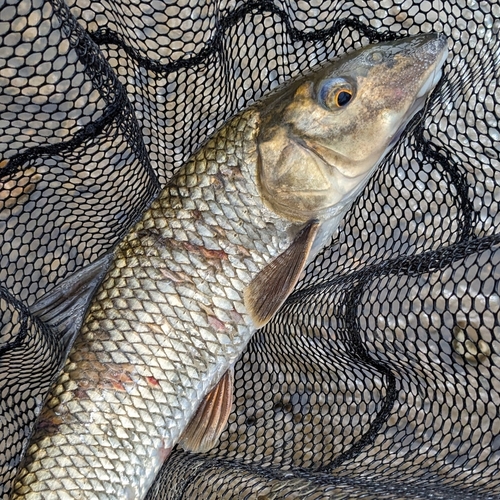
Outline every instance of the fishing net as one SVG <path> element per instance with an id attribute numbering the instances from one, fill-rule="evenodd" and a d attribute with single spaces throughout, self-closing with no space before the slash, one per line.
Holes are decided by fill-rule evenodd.
<path id="1" fill-rule="evenodd" d="M 7 499 L 44 397 L 63 360 L 59 338 L 28 308 L 69 275 L 113 248 L 179 166 L 230 116 L 279 84 L 321 62 L 368 43 L 428 31 L 443 32 L 449 39 L 450 53 L 441 84 L 363 192 L 326 249 L 310 264 L 299 286 L 270 324 L 256 334 L 236 367 L 234 408 L 219 446 L 205 455 L 174 450 L 150 491 L 148 499 L 421 498 L 500 498 L 500 323 L 500 213 L 500 129 L 500 5 L 494 1 L 367 1 L 174 1 L 0 0 L 0 497 Z"/>

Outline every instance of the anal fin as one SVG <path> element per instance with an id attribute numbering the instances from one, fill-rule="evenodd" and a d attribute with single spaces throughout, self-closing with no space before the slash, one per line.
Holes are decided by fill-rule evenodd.
<path id="1" fill-rule="evenodd" d="M 249 284 L 244 293 L 244 303 L 256 327 L 262 327 L 270 320 L 293 290 L 299 279 L 301 273 L 305 266 L 319 227 L 319 221 L 312 220 L 297 234 L 290 247 L 265 266 Z"/>
<path id="2" fill-rule="evenodd" d="M 195 414 L 186 427 L 178 443 L 184 450 L 195 452 L 207 452 L 217 444 L 219 438 L 227 423 L 231 411 L 233 399 L 233 370 L 229 369 L 222 377 L 216 386 L 204 397 Z"/>
<path id="3" fill-rule="evenodd" d="M 58 337 L 64 349 L 65 359 L 82 324 L 88 306 L 93 295 L 104 276 L 112 259 L 113 254 L 106 254 L 73 274 L 54 287 L 30 307 L 30 312 L 46 324 Z"/>

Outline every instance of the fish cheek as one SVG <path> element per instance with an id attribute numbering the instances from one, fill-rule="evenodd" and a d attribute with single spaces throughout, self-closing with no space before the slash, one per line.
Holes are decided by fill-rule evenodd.
<path id="1" fill-rule="evenodd" d="M 328 137 L 328 140 L 321 139 L 320 144 L 328 147 L 328 142 L 335 145 L 334 150 L 330 149 L 325 155 L 328 161 L 343 175 L 349 178 L 353 178 L 368 172 L 384 151 L 390 136 L 387 131 L 388 125 L 384 107 L 373 101 L 365 104 L 359 100 L 354 107 L 346 111 L 344 118 L 345 122 L 343 130 L 335 136 Z"/>

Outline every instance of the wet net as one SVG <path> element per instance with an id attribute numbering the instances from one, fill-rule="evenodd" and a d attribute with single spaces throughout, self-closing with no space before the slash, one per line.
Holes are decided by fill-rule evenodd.
<path id="1" fill-rule="evenodd" d="M 368 43 L 428 31 L 443 32 L 449 39 L 450 52 L 443 79 L 428 106 L 413 122 L 355 204 L 329 245 L 311 264 L 298 287 L 272 322 L 256 334 L 235 369 L 235 405 L 219 447 L 204 455 L 175 450 L 150 491 L 148 499 L 423 498 L 500 498 L 500 246 L 498 205 L 500 201 L 500 6 L 497 2 L 455 1 L 273 1 L 251 2 L 173 1 L 0 0 L 0 497 L 7 500 L 44 396 L 63 360 L 59 338 L 28 308 L 67 276 L 112 249 L 179 166 L 233 114 L 279 84 L 321 62 Z"/>

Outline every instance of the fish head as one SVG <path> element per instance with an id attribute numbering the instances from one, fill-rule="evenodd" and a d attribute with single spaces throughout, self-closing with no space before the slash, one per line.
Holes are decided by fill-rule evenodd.
<path id="1" fill-rule="evenodd" d="M 447 56 L 447 42 L 444 36 L 436 34 L 424 34 L 369 46 L 351 53 L 308 76 L 304 77 L 262 103 L 261 123 L 257 141 L 259 186 L 266 204 L 275 212 L 292 221 L 303 222 L 313 218 L 324 219 L 339 212 L 341 206 L 353 201 L 383 158 L 395 143 L 414 114 L 422 108 L 428 96 L 441 77 L 441 69 Z"/>

